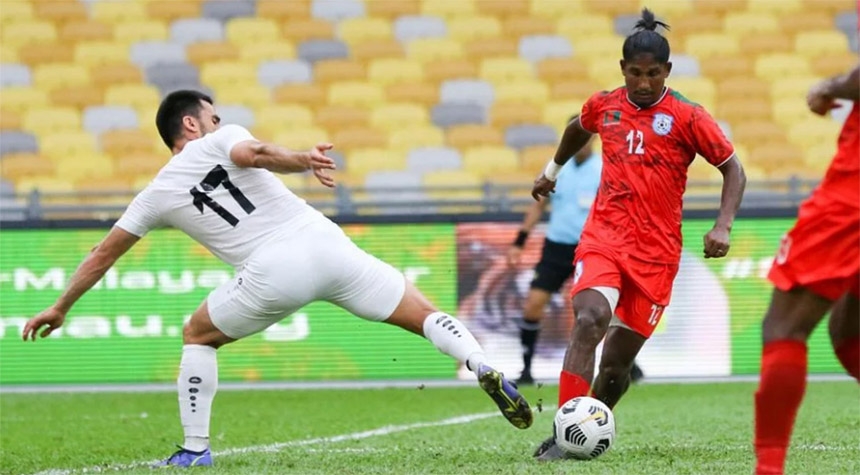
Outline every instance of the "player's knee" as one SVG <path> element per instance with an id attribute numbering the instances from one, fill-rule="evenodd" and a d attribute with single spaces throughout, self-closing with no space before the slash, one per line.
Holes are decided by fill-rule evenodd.
<path id="1" fill-rule="evenodd" d="M 605 309 L 598 306 L 586 306 L 576 310 L 576 320 L 574 330 L 574 334 L 583 342 L 597 343 L 602 339 L 606 332 L 611 318 L 611 314 L 608 309 Z"/>

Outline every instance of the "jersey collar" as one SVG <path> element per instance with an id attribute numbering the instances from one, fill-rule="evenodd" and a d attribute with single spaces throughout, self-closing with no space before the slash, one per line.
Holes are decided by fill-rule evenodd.
<path id="1" fill-rule="evenodd" d="M 659 104 L 666 96 L 669 90 L 668 86 L 664 86 L 662 93 L 658 100 L 648 106 L 643 109 L 645 109 L 653 107 Z M 638 110 L 642 110 L 643 108 L 634 103 L 629 97 L 629 96 L 625 87 L 625 97 L 628 103 Z"/>

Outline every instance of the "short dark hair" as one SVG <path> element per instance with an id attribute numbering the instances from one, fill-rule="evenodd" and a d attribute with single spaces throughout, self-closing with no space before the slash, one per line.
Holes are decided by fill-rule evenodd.
<path id="1" fill-rule="evenodd" d="M 635 26 L 636 31 L 627 37 L 624 42 L 622 50 L 624 61 L 631 61 L 637 54 L 647 53 L 652 54 L 657 62 L 662 63 L 668 63 L 670 55 L 670 47 L 667 39 L 655 31 L 659 25 L 668 31 L 670 28 L 666 23 L 656 20 L 654 13 L 645 7 L 642 11 L 642 16 Z"/>
<path id="2" fill-rule="evenodd" d="M 168 148 L 172 149 L 175 141 L 181 133 L 182 127 L 182 117 L 189 115 L 199 118 L 199 114 L 202 107 L 201 100 L 213 105 L 213 101 L 211 97 L 201 92 L 192 90 L 179 90 L 170 93 L 163 99 L 158 109 L 156 116 L 156 125 L 160 136 Z"/>

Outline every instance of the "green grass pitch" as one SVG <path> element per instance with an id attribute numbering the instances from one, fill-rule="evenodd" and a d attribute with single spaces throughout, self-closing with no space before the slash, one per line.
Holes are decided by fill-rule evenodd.
<path id="1" fill-rule="evenodd" d="M 755 385 L 748 382 L 719 384 L 651 385 L 634 386 L 616 410 L 618 436 L 612 449 L 602 457 L 590 462 L 570 461 L 546 464 L 536 463 L 530 455 L 538 443 L 549 434 L 554 410 L 540 412 L 532 429 L 521 431 L 512 427 L 498 414 L 488 398 L 476 387 L 408 389 L 220 391 L 215 401 L 211 434 L 216 466 L 212 469 L 196 469 L 191 473 L 271 473 L 330 474 L 386 473 L 487 474 L 752 474 L 752 404 Z M 151 473 L 145 463 L 167 456 L 182 439 L 174 394 L 159 393 L 42 394 L 0 394 L 0 474 L 34 473 L 52 470 L 56 473 L 88 473 L 99 466 L 115 473 Z M 810 383 L 796 427 L 787 469 L 790 474 L 860 474 L 860 391 L 854 382 Z M 524 389 L 534 406 L 541 398 L 546 406 L 555 405 L 556 387 L 528 388 Z"/>

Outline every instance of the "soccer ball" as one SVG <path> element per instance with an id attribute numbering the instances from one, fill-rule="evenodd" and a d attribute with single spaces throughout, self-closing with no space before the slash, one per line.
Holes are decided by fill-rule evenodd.
<path id="1" fill-rule="evenodd" d="M 602 401 L 589 397 L 578 397 L 569 401 L 559 408 L 555 416 L 553 426 L 553 432 L 556 444 L 566 455 L 572 458 L 584 460 L 594 459 L 608 450 L 611 446 L 615 437 L 615 423 L 614 416 L 611 411 Z"/>

